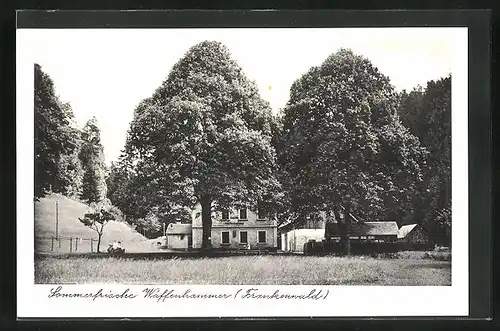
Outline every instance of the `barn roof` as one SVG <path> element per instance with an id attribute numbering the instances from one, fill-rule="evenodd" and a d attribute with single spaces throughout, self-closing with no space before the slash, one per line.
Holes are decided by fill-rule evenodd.
<path id="1" fill-rule="evenodd" d="M 411 224 L 409 225 L 405 225 L 401 227 L 398 231 L 397 238 L 400 239 L 405 237 L 418 225 L 416 224 Z"/>
<path id="2" fill-rule="evenodd" d="M 184 235 L 189 234 L 191 234 L 192 228 L 191 224 L 174 223 L 170 223 L 167 228 L 166 231 L 166 233 L 171 235 L 180 234 Z"/>
<path id="3" fill-rule="evenodd" d="M 379 235 L 392 235 L 397 236 L 398 232 L 398 227 L 396 221 L 379 221 L 375 222 L 365 222 L 351 223 L 349 229 L 349 234 L 354 236 Z M 335 236 L 340 236 L 340 232 L 339 230 L 338 223 L 327 223 L 325 231 L 328 235 L 328 237 Z"/>

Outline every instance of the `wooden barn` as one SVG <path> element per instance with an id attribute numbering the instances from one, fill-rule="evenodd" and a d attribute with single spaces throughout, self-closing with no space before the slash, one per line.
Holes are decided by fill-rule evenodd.
<path id="1" fill-rule="evenodd" d="M 373 222 L 361 222 L 351 223 L 348 230 L 350 239 L 352 243 L 359 242 L 389 243 L 393 243 L 397 241 L 398 231 L 398 226 L 396 221 L 375 221 Z M 338 223 L 326 223 L 325 230 L 325 237 L 328 242 L 340 242 L 340 231 Z"/>
<path id="2" fill-rule="evenodd" d="M 409 225 L 405 225 L 401 227 L 398 231 L 397 240 L 402 243 L 421 244 L 431 244 L 432 242 L 430 235 L 418 224 L 411 224 Z"/>

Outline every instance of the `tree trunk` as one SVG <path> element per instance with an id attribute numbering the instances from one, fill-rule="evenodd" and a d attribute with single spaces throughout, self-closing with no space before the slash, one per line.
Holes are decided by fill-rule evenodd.
<path id="1" fill-rule="evenodd" d="M 97 253 L 100 253 L 100 245 L 101 241 L 102 233 L 98 233 L 98 237 L 97 248 Z"/>
<path id="2" fill-rule="evenodd" d="M 211 238 L 212 217 L 211 212 L 211 202 L 210 196 L 203 196 L 201 200 L 202 216 L 202 244 L 201 249 L 212 249 Z"/>
<path id="3" fill-rule="evenodd" d="M 350 229 L 349 231 L 350 225 L 350 216 L 349 209 L 347 209 L 347 212 L 345 216 L 345 224 L 346 236 L 345 247 L 344 247 L 346 255 L 349 256 L 351 255 L 351 251 L 350 234 Z"/>
<path id="4" fill-rule="evenodd" d="M 340 233 L 341 241 L 345 255 L 350 255 L 351 253 L 350 240 L 349 232 L 350 216 L 350 211 L 349 207 L 345 207 L 344 213 L 343 222 L 339 222 L 339 229 Z"/>

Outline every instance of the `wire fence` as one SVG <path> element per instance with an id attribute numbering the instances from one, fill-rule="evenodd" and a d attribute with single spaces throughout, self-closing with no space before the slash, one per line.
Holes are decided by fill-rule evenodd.
<path id="1" fill-rule="evenodd" d="M 62 253 L 95 252 L 97 251 L 97 246 L 98 240 L 93 238 L 72 237 L 60 236 L 58 238 L 54 237 L 35 237 L 35 251 L 42 252 L 58 252 Z M 101 241 L 100 249 L 101 251 L 103 246 Z"/>

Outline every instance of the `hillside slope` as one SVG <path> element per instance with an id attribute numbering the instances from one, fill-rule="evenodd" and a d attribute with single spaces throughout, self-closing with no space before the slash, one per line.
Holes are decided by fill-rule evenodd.
<path id="1" fill-rule="evenodd" d="M 51 250 L 51 237 L 55 236 L 55 229 L 56 201 L 58 202 L 59 226 L 59 234 L 63 239 L 61 242 L 61 247 L 55 245 L 58 251 L 69 251 L 69 238 L 81 238 L 84 240 L 79 240 L 79 247 L 78 251 L 90 251 L 90 238 L 97 240 L 98 237 L 95 231 L 83 225 L 77 218 L 82 216 L 91 209 L 85 204 L 57 194 L 52 194 L 35 202 L 35 241 L 37 250 Z M 111 221 L 105 226 L 102 238 L 101 251 L 105 251 L 109 242 L 116 241 L 121 241 L 127 249 L 127 247 L 133 248 L 145 243 L 147 239 L 130 227 L 127 223 L 114 221 Z M 94 241 L 94 248 L 96 244 Z"/>

